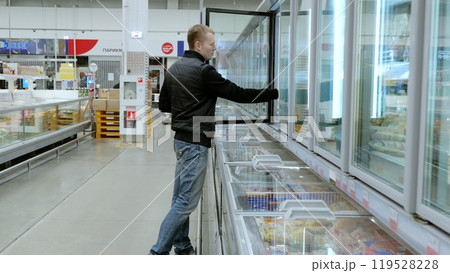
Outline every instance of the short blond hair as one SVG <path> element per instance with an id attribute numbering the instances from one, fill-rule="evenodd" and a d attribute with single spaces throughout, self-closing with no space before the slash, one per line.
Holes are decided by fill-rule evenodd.
<path id="1" fill-rule="evenodd" d="M 194 47 L 196 41 L 198 41 L 202 42 L 206 39 L 206 34 L 209 33 L 215 34 L 214 30 L 207 26 L 202 24 L 197 24 L 193 26 L 188 30 L 187 39 L 189 47 L 190 50 L 194 50 L 195 45 Z"/>

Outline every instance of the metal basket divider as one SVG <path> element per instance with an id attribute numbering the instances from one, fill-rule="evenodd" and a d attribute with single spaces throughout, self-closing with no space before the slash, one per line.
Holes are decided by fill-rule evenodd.
<path id="1" fill-rule="evenodd" d="M 295 193 L 300 194 L 301 198 L 298 199 L 303 200 L 323 200 L 328 206 L 332 204 L 337 201 L 339 201 L 336 199 L 344 199 L 336 192 L 297 192 Z"/>
<path id="2" fill-rule="evenodd" d="M 274 193 L 273 192 L 265 191 L 255 191 L 253 192 L 246 192 L 248 202 L 252 211 L 263 211 L 268 210 L 269 204 L 270 194 Z M 255 183 L 254 187 L 265 187 L 264 183 Z"/>

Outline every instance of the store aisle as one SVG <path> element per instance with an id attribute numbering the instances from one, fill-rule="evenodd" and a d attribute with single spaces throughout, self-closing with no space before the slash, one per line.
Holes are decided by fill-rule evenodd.
<path id="1" fill-rule="evenodd" d="M 175 162 L 172 139 L 157 147 L 153 153 L 121 141 L 89 139 L 77 148 L 43 165 L 0 186 L 0 254 L 147 254 L 152 245 L 156 240 L 160 224 L 169 208 L 172 191 L 172 184 Z M 195 247 L 197 223 L 197 210 L 191 214 L 191 239 Z"/>

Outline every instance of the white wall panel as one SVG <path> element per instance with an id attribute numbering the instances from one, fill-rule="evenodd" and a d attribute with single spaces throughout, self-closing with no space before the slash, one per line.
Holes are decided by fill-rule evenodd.
<path id="1" fill-rule="evenodd" d="M 173 32 L 182 31 L 187 31 L 190 26 L 195 24 L 200 23 L 200 11 L 192 10 L 149 10 L 149 14 L 148 18 L 149 24 L 149 30 L 158 32 L 165 31 L 175 31 Z"/>
<path id="2" fill-rule="evenodd" d="M 11 38 L 56 38 L 62 38 L 65 36 L 73 37 L 75 32 L 78 39 L 122 39 L 122 9 L 107 9 L 69 8 L 58 8 L 50 7 L 46 8 L 38 7 L 11 7 L 10 10 L 6 9 L 0 9 L 0 38 L 9 38 L 8 26 L 11 25 Z M 185 39 L 187 31 L 189 27 L 200 22 L 200 10 L 149 10 L 148 20 L 149 28 L 149 37 L 161 39 L 176 39 L 180 40 Z M 9 22 L 9 16 L 11 19 L 11 24 Z M 32 20 L 29 18 L 37 18 Z"/>

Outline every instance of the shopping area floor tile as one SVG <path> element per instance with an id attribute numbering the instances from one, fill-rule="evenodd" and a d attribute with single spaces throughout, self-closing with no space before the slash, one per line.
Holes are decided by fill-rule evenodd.
<path id="1" fill-rule="evenodd" d="M 30 173 L 22 175 L 0 186 L 0 219 L 2 223 L 0 246 L 0 254 L 148 254 L 149 249 L 156 241 L 160 225 L 170 206 L 173 184 L 175 161 L 173 150 L 173 138 L 159 146 L 151 153 L 135 146 L 118 141 L 93 140 L 85 142 L 75 149 L 34 169 Z M 191 240 L 196 238 L 197 210 L 191 214 Z"/>

